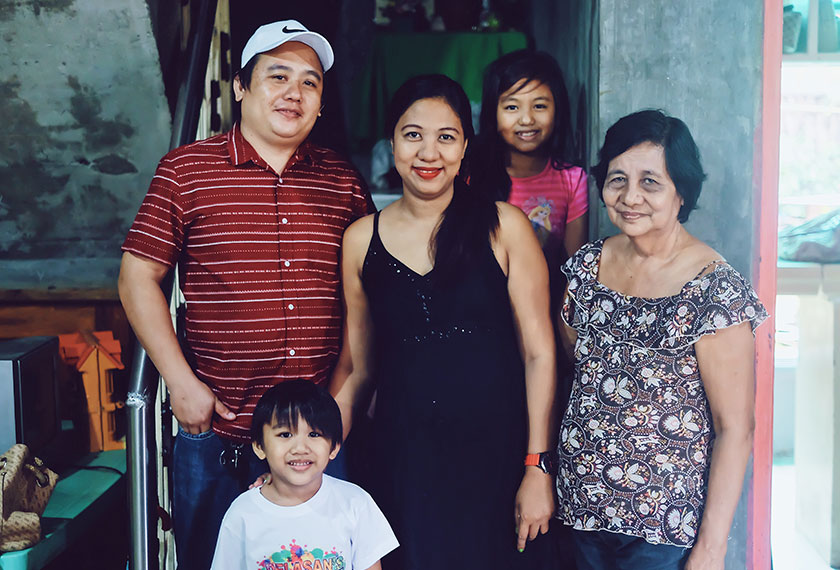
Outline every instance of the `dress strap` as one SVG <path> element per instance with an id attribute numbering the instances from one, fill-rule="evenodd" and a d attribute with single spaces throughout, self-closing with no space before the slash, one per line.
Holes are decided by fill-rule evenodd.
<path id="1" fill-rule="evenodd" d="M 379 233 L 379 222 L 381 211 L 378 211 L 374 214 L 372 235 L 368 247 L 368 253 L 372 252 L 386 252 L 382 243 Z"/>
<path id="2" fill-rule="evenodd" d="M 723 263 L 726 261 L 723 259 L 715 259 L 704 266 L 697 274 L 692 280 L 693 281 L 697 279 L 702 276 L 707 269 L 712 266 L 719 263 Z"/>
<path id="3" fill-rule="evenodd" d="M 381 245 L 381 239 L 379 235 L 379 222 L 381 211 L 382 210 L 375 212 L 374 216 L 373 225 L 373 231 L 371 240 L 370 244 L 379 248 L 385 247 Z"/>

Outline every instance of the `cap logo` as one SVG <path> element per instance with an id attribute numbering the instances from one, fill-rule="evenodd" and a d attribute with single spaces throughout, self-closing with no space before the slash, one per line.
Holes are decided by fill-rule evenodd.
<path id="1" fill-rule="evenodd" d="M 283 20 L 262 25 L 257 29 L 246 43 L 242 51 L 241 64 L 243 68 L 258 54 L 267 52 L 289 41 L 300 42 L 312 48 L 320 61 L 322 69 L 326 71 L 331 68 L 334 61 L 334 55 L 331 47 L 327 39 L 318 33 L 310 31 L 301 23 L 296 20 Z M 1 5 L 6 0 L 0 0 Z"/>

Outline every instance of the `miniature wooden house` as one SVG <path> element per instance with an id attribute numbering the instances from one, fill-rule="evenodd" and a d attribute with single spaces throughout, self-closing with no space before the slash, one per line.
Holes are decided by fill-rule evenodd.
<path id="1" fill-rule="evenodd" d="M 60 350 L 63 360 L 81 373 L 86 397 L 89 418 L 90 448 L 91 452 L 121 449 L 125 447 L 125 441 L 116 438 L 116 415 L 124 406 L 124 402 L 117 400 L 114 396 L 114 384 L 113 371 L 125 369 L 120 357 L 121 349 L 119 341 L 113 338 L 112 332 L 108 331 L 96 332 L 84 331 L 71 334 L 59 335 Z"/>

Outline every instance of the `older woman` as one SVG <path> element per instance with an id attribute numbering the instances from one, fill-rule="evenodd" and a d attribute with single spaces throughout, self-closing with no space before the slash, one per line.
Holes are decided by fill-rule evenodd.
<path id="1" fill-rule="evenodd" d="M 723 569 L 728 535 L 751 448 L 754 419 L 754 330 L 767 316 L 750 285 L 721 255 L 693 236 L 682 226 L 697 202 L 704 176 L 697 148 L 684 122 L 650 109 L 625 116 L 608 130 L 594 173 L 611 221 L 621 233 L 586 245 L 563 266 L 569 282 L 563 308 L 564 336 L 575 357 L 576 374 L 569 407 L 560 434 L 559 518 L 574 529 L 579 568 L 658 569 Z"/>

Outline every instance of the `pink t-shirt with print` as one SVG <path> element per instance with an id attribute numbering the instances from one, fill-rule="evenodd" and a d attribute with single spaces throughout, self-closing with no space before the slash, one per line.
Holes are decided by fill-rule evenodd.
<path id="1" fill-rule="evenodd" d="M 530 219 L 541 244 L 545 248 L 548 242 L 563 244 L 566 225 L 586 213 L 588 209 L 588 191 L 587 176 L 582 168 L 574 166 L 560 170 L 553 168 L 550 159 L 542 172 L 534 176 L 519 178 L 511 177 L 511 191 L 508 202 L 520 208 Z"/>

